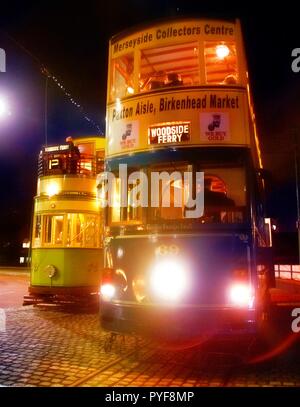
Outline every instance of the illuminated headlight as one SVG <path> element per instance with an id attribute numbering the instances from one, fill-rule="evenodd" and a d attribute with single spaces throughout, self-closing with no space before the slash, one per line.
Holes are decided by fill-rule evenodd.
<path id="1" fill-rule="evenodd" d="M 187 271 L 185 265 L 176 259 L 177 260 L 163 260 L 157 263 L 152 270 L 151 277 L 151 286 L 152 290 L 156 297 L 162 300 L 169 301 L 178 301 L 186 293 L 188 286 L 188 280 Z"/>
<path id="2" fill-rule="evenodd" d="M 100 289 L 100 293 L 102 296 L 104 300 L 111 300 L 114 296 L 116 292 L 116 290 L 115 286 L 109 283 L 104 283 L 106 284 L 101 285 Z"/>
<path id="3" fill-rule="evenodd" d="M 236 283 L 231 286 L 229 292 L 229 296 L 230 302 L 234 305 L 241 307 L 247 307 L 251 308 L 253 305 L 254 299 L 253 292 L 250 285 L 245 283 Z"/>
<path id="4" fill-rule="evenodd" d="M 59 185 L 55 182 L 52 182 L 48 184 L 46 188 L 46 192 L 49 197 L 51 197 L 55 195 L 59 194 L 60 190 L 60 189 Z"/>

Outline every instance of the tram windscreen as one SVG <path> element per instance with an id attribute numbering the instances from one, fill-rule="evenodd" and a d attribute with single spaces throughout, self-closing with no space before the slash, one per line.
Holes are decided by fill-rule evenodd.
<path id="1" fill-rule="evenodd" d="M 170 170 L 170 164 L 166 167 L 160 166 L 138 169 L 148 181 L 147 203 L 145 206 L 145 196 L 141 197 L 142 192 L 140 180 L 130 185 L 127 192 L 127 206 L 121 203 L 121 183 L 120 178 L 115 178 L 111 192 L 114 205 L 109 208 L 109 221 L 110 225 L 123 223 L 135 225 L 147 223 L 156 223 L 154 224 L 183 221 L 192 221 L 186 214 L 189 209 L 186 204 L 190 196 L 195 198 L 197 194 L 204 193 L 204 210 L 202 215 L 194 218 L 193 221 L 197 223 L 243 223 L 246 219 L 246 183 L 245 168 L 236 166 L 220 167 L 216 165 L 202 167 L 197 163 L 193 165 L 183 164 L 174 166 Z M 191 183 L 185 182 L 185 173 L 189 173 L 191 170 L 193 174 Z M 196 171 L 204 173 L 201 183 L 196 182 Z M 135 191 L 139 191 L 135 197 Z M 156 176 L 156 181 L 153 181 Z"/>
<path id="2" fill-rule="evenodd" d="M 189 198 L 204 193 L 204 210 L 203 215 L 194 219 L 203 223 L 242 223 L 245 219 L 246 196 L 245 173 L 243 168 L 228 168 L 208 167 L 210 168 L 200 169 L 204 176 L 203 182 L 197 184 L 194 176 L 195 182 L 190 185 L 184 182 L 184 173 L 188 168 L 179 171 L 177 179 L 161 182 L 160 191 L 160 204 L 158 208 L 151 208 L 151 220 L 155 222 L 159 222 L 185 220 L 187 218 L 186 213 L 188 209 L 185 204 Z"/>

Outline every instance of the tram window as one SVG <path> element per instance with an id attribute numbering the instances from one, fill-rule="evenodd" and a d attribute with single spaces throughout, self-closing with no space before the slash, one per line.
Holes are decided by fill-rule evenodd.
<path id="1" fill-rule="evenodd" d="M 94 157 L 95 155 L 95 143 L 91 142 L 84 142 L 86 143 L 81 143 L 77 145 L 80 155 L 80 164 L 79 168 L 80 174 L 90 175 L 95 173 L 95 167 L 94 169 L 95 163 Z"/>
<path id="2" fill-rule="evenodd" d="M 204 53 L 205 57 L 206 79 L 206 83 L 211 83 L 227 85 L 238 84 L 238 73 L 237 64 L 236 47 L 234 42 L 223 42 L 209 41 L 205 42 Z"/>
<path id="3" fill-rule="evenodd" d="M 82 156 L 89 155 L 89 156 L 94 155 L 95 143 L 93 142 L 84 142 L 86 143 L 81 143 L 77 144 L 79 151 Z"/>
<path id="4" fill-rule="evenodd" d="M 215 168 L 217 169 L 210 168 L 204 171 L 204 216 L 202 220 L 204 222 L 231 223 L 240 223 L 244 221 L 244 212 L 246 204 L 246 190 L 244 169 L 240 168 Z M 197 186 L 197 192 L 201 192 L 199 186 Z"/>
<path id="5" fill-rule="evenodd" d="M 139 82 L 139 91 L 142 92 L 150 91 L 164 87 L 188 86 L 197 85 L 199 84 L 199 49 L 198 42 L 194 42 L 192 43 L 178 44 L 169 46 L 151 49 L 145 49 L 141 51 L 141 64 Z"/>
<path id="6" fill-rule="evenodd" d="M 60 216 L 55 216 L 53 217 L 54 225 L 54 244 L 57 245 L 61 245 L 63 242 L 63 219 L 64 219 L 63 215 L 58 215 Z"/>
<path id="7" fill-rule="evenodd" d="M 91 215 L 87 215 L 86 218 L 85 237 L 85 247 L 97 247 L 97 238 L 99 231 L 98 222 L 97 224 L 96 217 Z"/>
<path id="8" fill-rule="evenodd" d="M 118 58 L 113 59 L 112 61 L 111 82 L 111 86 L 110 97 L 112 101 L 118 98 L 126 97 L 134 92 L 134 58 L 133 54 L 128 54 Z"/>
<path id="9" fill-rule="evenodd" d="M 35 225 L 34 238 L 36 239 L 40 239 L 41 235 L 41 215 L 37 215 L 35 218 Z"/>
<path id="10" fill-rule="evenodd" d="M 44 243 L 49 244 L 51 244 L 52 240 L 52 216 L 47 215 L 47 216 L 44 217 Z"/>
<path id="11" fill-rule="evenodd" d="M 168 167 L 152 167 L 151 171 L 158 173 L 160 178 L 158 191 L 154 191 L 155 194 L 159 193 L 159 207 L 151 209 L 153 220 L 169 220 L 184 219 L 184 212 L 185 208 L 184 204 L 188 199 L 190 191 L 188 189 L 188 185 L 185 186 L 183 182 L 184 172 L 191 170 L 187 165 L 181 163 L 170 171 Z"/>
<path id="12" fill-rule="evenodd" d="M 81 159 L 80 162 L 80 173 L 88 175 L 92 173 L 93 167 L 93 160 L 91 159 Z"/>
<path id="13" fill-rule="evenodd" d="M 200 164 L 197 171 L 204 171 L 204 190 L 201 191 L 202 185 L 193 185 L 193 190 L 197 193 L 204 193 L 204 215 L 198 220 L 202 223 L 241 223 L 245 221 L 246 198 L 245 172 L 243 168 L 202 168 Z M 181 178 L 160 182 L 159 197 L 159 208 L 151 208 L 152 218 L 154 222 L 172 220 L 185 220 L 185 203 L 192 192 L 188 190 L 189 185 L 184 185 L 183 180 L 183 173 L 189 169 L 181 166 L 175 169 L 181 174 Z M 164 170 L 160 168 L 155 170 L 159 172 Z M 166 205 L 169 199 L 169 205 Z"/>
<path id="14" fill-rule="evenodd" d="M 33 247 L 39 247 L 41 244 L 41 225 L 42 219 L 41 215 L 36 215 L 35 218 L 34 230 L 33 241 Z"/>
<path id="15" fill-rule="evenodd" d="M 75 217 L 75 223 L 74 221 L 75 227 L 75 236 L 73 240 L 75 246 L 83 246 L 83 240 L 84 222 L 84 215 L 82 214 L 76 214 Z"/>
<path id="16" fill-rule="evenodd" d="M 64 215 L 47 215 L 43 216 L 43 243 L 47 246 L 51 245 L 56 246 L 61 246 L 64 244 L 68 247 L 98 247 L 99 243 L 99 217 L 91 214 L 75 213 Z M 38 241 L 35 237 L 34 245 L 38 248 Z M 64 221 L 66 215 L 66 221 L 64 227 Z M 65 231 L 65 240 L 64 237 L 64 229 Z"/>
<path id="17" fill-rule="evenodd" d="M 44 238 L 43 240 L 45 244 L 62 245 L 63 243 L 63 226 L 64 216 L 62 215 L 46 215 L 43 222 L 44 226 Z"/>
<path id="18" fill-rule="evenodd" d="M 134 200 L 136 195 L 132 191 L 137 184 L 128 184 L 127 206 L 121 208 L 121 181 L 119 178 L 115 178 L 113 182 L 112 195 L 113 205 L 110 209 L 110 219 L 112 223 L 126 222 L 129 223 L 140 223 L 142 216 L 142 210 L 141 206 L 136 206 Z"/>
<path id="19" fill-rule="evenodd" d="M 72 216 L 73 215 L 69 214 L 67 216 L 67 225 L 66 242 L 67 246 L 71 246 L 72 240 Z"/>
<path id="20" fill-rule="evenodd" d="M 94 215 L 88 215 L 80 213 L 76 213 L 72 214 L 68 214 L 67 217 L 67 239 L 66 237 L 67 246 L 72 247 L 98 247 L 98 243 L 99 225 L 98 217 Z"/>
<path id="21" fill-rule="evenodd" d="M 186 191 L 184 189 L 182 180 L 177 180 L 172 182 L 171 182 L 166 185 L 162 188 L 162 203 L 166 198 L 166 200 L 170 199 L 170 203 L 169 207 L 160 207 L 160 214 L 161 218 L 166 219 L 182 219 L 184 216 L 184 199 Z"/>

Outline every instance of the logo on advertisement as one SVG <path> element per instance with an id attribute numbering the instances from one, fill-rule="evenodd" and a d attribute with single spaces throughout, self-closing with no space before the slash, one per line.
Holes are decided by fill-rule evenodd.
<path id="1" fill-rule="evenodd" d="M 138 133 L 137 128 L 138 123 L 136 122 L 126 123 L 125 129 L 121 132 L 121 136 L 120 145 L 122 149 L 132 148 L 136 146 L 137 144 L 137 137 Z"/>
<path id="2" fill-rule="evenodd" d="M 229 131 L 229 121 L 227 113 L 200 113 L 201 139 L 208 141 L 225 141 L 230 138 Z"/>
<path id="3" fill-rule="evenodd" d="M 164 123 L 150 126 L 148 129 L 148 144 L 161 144 L 176 143 L 180 143 L 185 142 L 190 140 L 190 122 L 167 122 L 169 123 Z"/>

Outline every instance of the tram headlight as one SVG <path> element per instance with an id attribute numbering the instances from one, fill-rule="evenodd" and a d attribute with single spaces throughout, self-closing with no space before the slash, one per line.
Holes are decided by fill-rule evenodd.
<path id="1" fill-rule="evenodd" d="M 247 307 L 251 308 L 253 306 L 254 298 L 253 291 L 250 285 L 246 283 L 235 283 L 230 287 L 229 292 L 229 296 L 230 302 L 234 305 L 241 307 Z"/>
<path id="2" fill-rule="evenodd" d="M 189 280 L 188 282 L 187 270 L 184 264 L 177 259 L 175 260 L 165 259 L 155 264 L 152 270 L 151 275 L 150 281 L 153 294 L 158 298 L 165 301 L 171 301 L 171 302 L 180 300 L 187 291 Z"/>
<path id="3" fill-rule="evenodd" d="M 55 182 L 52 182 L 47 185 L 46 190 L 47 195 L 51 198 L 53 196 L 59 194 L 60 190 L 60 189 L 59 185 Z"/>
<path id="4" fill-rule="evenodd" d="M 114 285 L 110 283 L 105 283 L 101 285 L 100 289 L 100 293 L 103 299 L 106 300 L 111 300 L 114 296 L 116 292 L 116 289 Z"/>
<path id="5" fill-rule="evenodd" d="M 124 270 L 120 269 L 105 268 L 102 272 L 102 276 L 100 288 L 99 293 L 104 301 L 109 301 L 115 298 L 120 296 L 121 294 L 126 292 L 128 287 L 126 274 Z"/>

